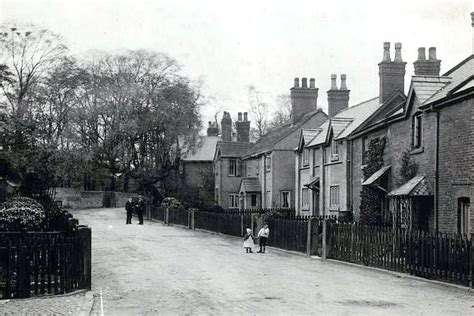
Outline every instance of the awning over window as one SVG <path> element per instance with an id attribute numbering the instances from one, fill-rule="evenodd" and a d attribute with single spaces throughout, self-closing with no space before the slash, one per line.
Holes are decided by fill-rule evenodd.
<path id="1" fill-rule="evenodd" d="M 363 186 L 370 186 L 381 190 L 385 192 L 386 194 L 387 190 L 388 183 L 386 177 L 384 180 L 384 176 L 387 175 L 391 168 L 390 164 L 389 166 L 385 166 L 381 168 L 378 170 L 362 183 Z"/>
<path id="2" fill-rule="evenodd" d="M 432 192 L 429 184 L 425 177 L 426 176 L 416 176 L 398 188 L 388 193 L 388 196 L 394 196 L 392 197 L 401 196 L 431 196 Z"/>
<path id="3" fill-rule="evenodd" d="M 312 177 L 308 183 L 303 186 L 305 186 L 312 190 L 319 190 L 320 184 L 320 178 L 318 177 Z"/>
<path id="4" fill-rule="evenodd" d="M 261 192 L 261 187 L 258 178 L 254 177 L 250 178 L 243 178 L 241 184 L 240 188 L 240 192 L 246 193 L 250 193 Z"/>

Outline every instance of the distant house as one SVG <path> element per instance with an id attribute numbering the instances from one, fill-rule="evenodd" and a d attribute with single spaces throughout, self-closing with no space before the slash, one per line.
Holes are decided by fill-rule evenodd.
<path id="1" fill-rule="evenodd" d="M 214 154 L 217 144 L 222 139 L 218 134 L 218 128 L 217 124 L 213 122 L 209 122 L 206 136 L 199 136 L 195 145 L 189 149 L 182 159 L 182 178 L 184 183 L 187 187 L 199 190 L 201 195 L 207 204 L 212 204 L 214 193 L 212 182 L 213 182 L 213 170 Z M 207 184 L 211 182 L 211 186 Z"/>
<path id="2" fill-rule="evenodd" d="M 292 111 L 292 120 L 284 125 L 274 128 L 264 135 L 248 150 L 242 156 L 245 173 L 242 179 L 239 190 L 240 202 L 243 208 L 253 208 L 257 207 L 270 208 L 274 207 L 281 208 L 295 208 L 295 193 L 294 182 L 295 177 L 294 154 L 294 145 L 297 141 L 301 130 L 310 126 L 319 126 L 327 119 L 327 115 L 317 106 L 318 88 L 315 87 L 315 81 L 311 77 L 309 88 L 307 84 L 307 79 L 303 77 L 301 88 L 298 77 L 291 91 Z"/>
<path id="3" fill-rule="evenodd" d="M 394 62 L 389 60 L 389 43 L 385 43 L 384 60 L 379 64 L 380 84 L 380 95 L 354 106 L 349 107 L 349 91 L 346 85 L 346 76 L 341 74 L 341 87 L 337 88 L 336 75 L 331 76 L 331 88 L 328 92 L 328 106 L 329 118 L 320 127 L 312 126 L 301 132 L 296 154 L 296 176 L 295 183 L 297 204 L 296 209 L 298 215 L 329 215 L 344 216 L 349 215 L 353 212 L 352 201 L 354 196 L 360 193 L 353 190 L 352 170 L 360 169 L 361 165 L 355 164 L 352 159 L 354 147 L 351 137 L 356 130 L 379 111 L 382 106 L 392 108 L 405 101 L 403 93 L 403 77 L 405 73 L 405 64 L 401 59 L 401 45 L 396 43 L 396 57 Z"/>
<path id="4" fill-rule="evenodd" d="M 353 206 L 355 213 L 359 212 L 361 205 L 360 192 L 363 186 L 368 186 L 379 192 L 381 209 L 387 208 L 398 226 L 429 231 L 440 231 L 464 233 L 473 233 L 474 217 L 470 204 L 474 196 L 473 174 L 474 158 L 474 101 L 474 54 L 468 57 L 442 76 L 439 75 L 441 61 L 436 58 L 436 48 L 430 48 L 428 60 L 422 47 L 418 52 L 418 60 L 414 62 L 415 74 L 412 78 L 406 102 L 394 108 L 384 104 L 376 115 L 362 125 L 351 137 L 353 143 L 352 162 L 355 166 L 352 170 L 353 188 Z M 368 144 L 373 138 L 386 138 L 383 167 L 368 178 L 364 179 L 360 166 L 364 169 Z M 407 157 L 409 164 L 413 166 L 416 173 L 407 178 L 402 171 Z"/>
<path id="5" fill-rule="evenodd" d="M 218 141 L 215 149 L 213 152 L 215 186 L 214 187 L 214 202 L 224 208 L 239 208 L 239 189 L 243 175 L 242 160 L 242 154 L 254 145 L 249 142 L 250 123 L 248 120 L 247 113 L 239 113 L 236 124 L 237 134 L 237 139 L 233 142 L 232 131 L 232 120 L 229 112 L 224 112 L 221 122 L 222 130 L 222 141 Z"/>

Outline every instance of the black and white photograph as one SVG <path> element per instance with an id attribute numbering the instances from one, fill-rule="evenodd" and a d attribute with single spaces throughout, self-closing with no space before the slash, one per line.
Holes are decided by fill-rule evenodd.
<path id="1" fill-rule="evenodd" d="M 0 0 L 0 315 L 78 315 L 83 316 L 156 315 L 474 315 L 474 148 L 474 0 L 425 0 L 371 1 L 289 0 L 232 1 L 198 0 Z"/>

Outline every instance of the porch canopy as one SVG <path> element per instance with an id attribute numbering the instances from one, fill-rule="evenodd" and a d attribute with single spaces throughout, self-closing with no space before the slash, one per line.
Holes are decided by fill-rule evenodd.
<path id="1" fill-rule="evenodd" d="M 320 186 L 320 178 L 318 177 L 314 177 L 310 179 L 310 181 L 306 184 L 303 185 L 314 191 L 315 190 L 319 190 Z"/>
<path id="2" fill-rule="evenodd" d="M 384 176 L 388 174 L 388 173 L 391 168 L 390 164 L 389 166 L 384 166 L 378 170 L 362 183 L 363 186 L 372 186 L 380 189 L 386 192 L 387 192 L 387 190 L 381 186 L 381 181 Z"/>
<path id="3" fill-rule="evenodd" d="M 391 191 L 388 194 L 389 197 L 401 197 L 405 196 L 406 197 L 427 196 L 431 196 L 432 194 L 430 186 L 428 182 L 425 178 L 425 176 L 416 176 L 407 182 L 398 188 Z"/>
<path id="4" fill-rule="evenodd" d="M 243 178 L 241 183 L 239 192 L 242 193 L 259 193 L 261 192 L 261 188 L 260 183 L 258 178 L 254 177 L 246 177 L 248 178 Z"/>

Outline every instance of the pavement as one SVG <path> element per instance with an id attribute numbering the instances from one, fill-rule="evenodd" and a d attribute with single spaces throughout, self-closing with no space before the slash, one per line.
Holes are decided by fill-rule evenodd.
<path id="1" fill-rule="evenodd" d="M 147 221 L 142 225 L 125 225 L 125 209 L 91 209 L 72 211 L 81 224 L 92 226 L 93 254 L 92 288 L 93 296 L 89 293 L 90 315 L 238 315 L 245 314 L 298 315 L 302 314 L 351 315 L 474 315 L 474 294 L 466 288 L 449 286 L 328 261 L 315 260 L 299 255 L 271 248 L 264 254 L 245 254 L 241 239 L 202 231 L 189 230 L 179 226 L 166 226 L 159 222 Z M 69 296 L 69 301 L 58 298 L 64 309 L 40 309 L 34 314 L 76 314 L 79 297 Z M 22 300 L 43 306 L 49 299 L 52 307 L 55 298 Z M 6 314 L 26 314 L 17 309 Z M 21 304 L 8 302 L 2 306 Z"/>

